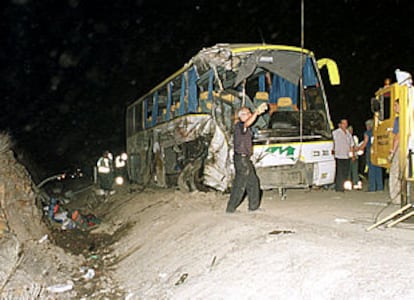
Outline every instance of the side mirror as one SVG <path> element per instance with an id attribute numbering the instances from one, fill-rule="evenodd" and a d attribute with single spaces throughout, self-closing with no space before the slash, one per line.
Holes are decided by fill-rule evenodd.
<path id="1" fill-rule="evenodd" d="M 371 110 L 373 113 L 378 112 L 381 110 L 381 105 L 379 100 L 375 98 L 371 98 Z"/>
<path id="2" fill-rule="evenodd" d="M 340 77 L 337 65 L 335 61 L 331 59 L 327 58 L 322 58 L 317 61 L 318 68 L 321 69 L 322 69 L 325 65 L 328 71 L 328 74 L 331 85 L 339 85 L 340 83 Z"/>

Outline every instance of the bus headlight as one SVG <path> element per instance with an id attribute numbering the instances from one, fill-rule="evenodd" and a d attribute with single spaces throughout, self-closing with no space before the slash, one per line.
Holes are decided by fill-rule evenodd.
<path id="1" fill-rule="evenodd" d="M 352 190 L 352 182 L 348 180 L 344 182 L 344 189 L 347 190 Z"/>
<path id="2" fill-rule="evenodd" d="M 115 179 L 115 183 L 118 185 L 123 185 L 124 183 L 124 178 L 121 176 L 117 176 Z"/>

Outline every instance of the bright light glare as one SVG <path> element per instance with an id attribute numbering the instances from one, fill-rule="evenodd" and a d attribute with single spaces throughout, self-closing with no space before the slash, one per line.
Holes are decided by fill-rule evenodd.
<path id="1" fill-rule="evenodd" d="M 115 183 L 118 185 L 122 185 L 124 182 L 124 178 L 121 176 L 119 176 L 115 178 Z"/>
<path id="2" fill-rule="evenodd" d="M 352 190 L 352 182 L 348 180 L 349 181 L 345 181 L 344 184 L 344 189 L 347 190 Z"/>

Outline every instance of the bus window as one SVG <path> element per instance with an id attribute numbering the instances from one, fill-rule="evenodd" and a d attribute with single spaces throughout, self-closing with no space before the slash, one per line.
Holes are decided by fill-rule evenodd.
<path id="1" fill-rule="evenodd" d="M 142 119 L 143 105 L 141 102 L 133 107 L 134 109 L 134 133 L 141 131 L 143 128 Z"/>
<path id="2" fill-rule="evenodd" d="M 324 101 L 322 97 L 322 92 L 320 88 L 316 87 L 307 87 L 305 90 L 305 98 L 306 108 L 309 110 L 320 110 L 324 111 L 325 109 Z"/>
<path id="3" fill-rule="evenodd" d="M 137 133 L 143 129 L 142 122 L 142 103 L 138 103 L 128 108 L 126 116 L 127 120 L 126 119 L 127 124 L 126 131 L 128 136 L 131 136 Z"/>
<path id="4" fill-rule="evenodd" d="M 209 112 L 210 112 L 212 108 L 212 104 L 214 87 L 214 72 L 211 68 L 210 70 L 206 71 L 203 76 L 199 77 L 198 84 L 199 90 L 198 95 L 199 103 L 199 111 L 204 113 Z"/>
<path id="5" fill-rule="evenodd" d="M 159 91 L 158 94 L 158 112 L 157 123 L 160 123 L 168 119 L 167 118 L 166 116 L 167 114 L 167 109 L 168 93 L 167 86 L 163 86 Z"/>
<path id="6" fill-rule="evenodd" d="M 247 96 L 250 98 L 248 99 L 253 101 L 253 98 L 254 100 L 256 94 L 259 90 L 259 78 L 258 74 L 257 74 L 248 78 L 245 89 L 246 89 L 246 96 Z M 249 106 L 247 100 L 246 104 Z"/>
<path id="7" fill-rule="evenodd" d="M 157 125 L 158 121 L 159 110 L 158 103 L 158 99 L 159 99 L 158 95 L 158 91 L 156 91 L 153 95 L 152 97 L 153 101 L 152 107 L 151 122 L 151 126 L 153 126 Z"/>
<path id="8" fill-rule="evenodd" d="M 152 114 L 153 100 L 152 96 L 153 95 L 149 96 L 144 100 L 144 106 L 145 128 L 148 128 L 152 126 Z"/>
<path id="9" fill-rule="evenodd" d="M 180 98 L 181 80 L 181 76 L 177 76 L 177 77 L 173 79 L 172 84 L 172 98 L 171 109 L 173 117 L 177 117 L 181 114 L 179 114 L 180 110 Z"/>
<path id="10" fill-rule="evenodd" d="M 199 77 L 197 71 L 195 67 L 193 67 L 187 72 L 188 76 L 188 84 L 187 82 L 188 90 L 187 94 L 188 98 L 188 104 L 187 102 L 188 108 L 188 113 L 194 113 L 198 111 L 199 104 L 198 101 L 198 90 L 197 81 Z"/>

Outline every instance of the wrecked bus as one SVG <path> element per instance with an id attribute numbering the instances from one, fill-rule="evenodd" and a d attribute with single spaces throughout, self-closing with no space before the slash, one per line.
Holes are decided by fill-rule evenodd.
<path id="1" fill-rule="evenodd" d="M 264 101 L 269 107 L 268 113 L 260 116 L 254 125 L 254 153 L 252 159 L 255 165 L 262 189 L 276 189 L 283 194 L 289 188 L 305 188 L 330 184 L 334 181 L 335 163 L 332 153 L 332 127 L 327 100 L 319 69 L 326 65 L 331 84 L 339 84 L 339 76 L 335 61 L 328 59 L 316 60 L 312 52 L 302 48 L 278 45 L 246 44 L 218 44 L 212 47 L 203 49 L 193 57 L 180 69 L 127 107 L 126 120 L 126 140 L 129 157 L 128 168 L 130 180 L 142 184 L 154 183 L 163 187 L 178 185 L 180 189 L 188 191 L 210 189 L 226 192 L 230 189 L 234 174 L 233 159 L 233 131 L 238 109 L 245 105 L 253 110 Z"/>

